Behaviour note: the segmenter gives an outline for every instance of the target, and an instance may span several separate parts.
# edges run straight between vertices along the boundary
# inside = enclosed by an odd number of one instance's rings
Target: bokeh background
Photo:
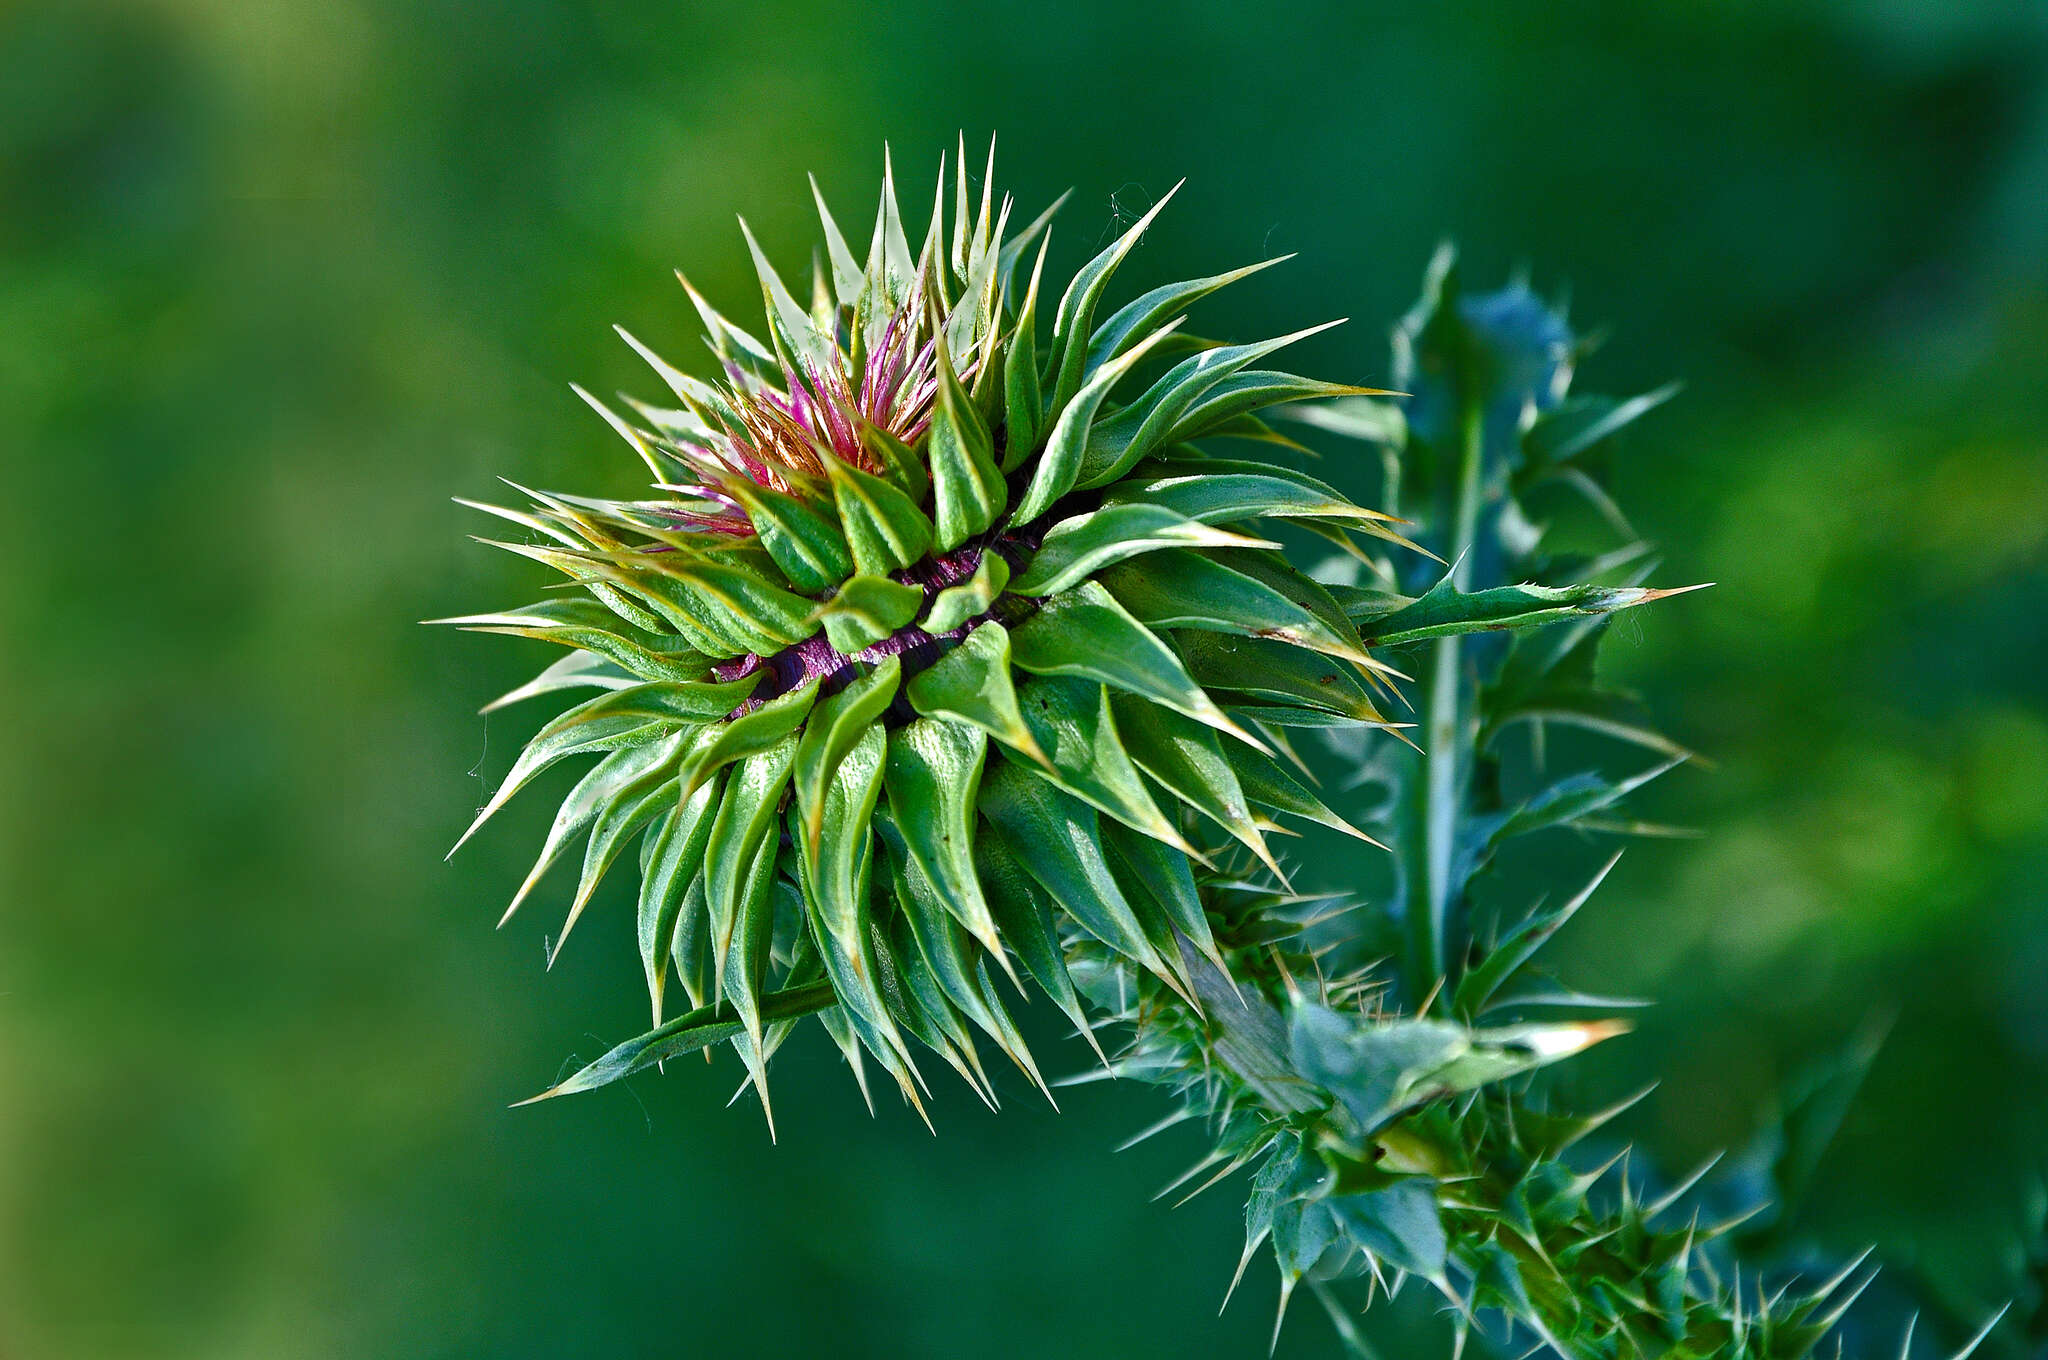
[[[895,1107],[870,1118],[814,1030],[779,1063],[780,1147],[771,1147],[728,1059],[535,1110],[504,1107],[637,1027],[644,1011],[622,883],[611,883],[552,975],[541,971],[547,909],[491,930],[548,811],[537,796],[450,865],[440,857],[536,718],[474,710],[541,664],[540,645],[424,630],[414,620],[521,600],[540,575],[464,540],[482,526],[447,497],[491,495],[495,482],[625,490],[634,467],[565,385],[649,390],[612,321],[679,355],[696,352],[675,265],[730,311],[755,297],[735,211],[794,269],[811,249],[807,170],[850,224],[868,221],[885,138],[915,199],[955,134],[999,135],[1003,182],[1030,208],[1073,186],[1054,252],[1068,266],[1184,175],[1191,181],[1126,272],[1130,288],[1288,250],[1302,258],[1209,306],[1208,329],[1239,338],[1345,314],[1353,323],[1302,348],[1303,372],[1384,382],[1387,334],[1439,238],[1458,240],[1474,285],[1524,269],[1610,339],[1580,374],[1589,391],[1689,384],[1629,440],[1614,490],[1679,581],[1720,582],[1618,629],[1606,663],[1719,769],[1670,776],[1650,807],[1707,834],[1638,849],[1557,947],[1575,983],[1657,998],[1638,1035],[1592,1054],[1564,1079],[1586,1101],[1663,1078],[1624,1127],[1647,1167],[1746,1144],[1795,1076],[1877,1018],[1893,1026],[1801,1216],[1800,1233],[1829,1250],[1876,1241],[1899,1283],[1968,1312],[2006,1295],[2048,1128],[2048,13],[2038,4],[1868,0],[1716,5],[868,4],[35,1],[0,7],[0,1271],[0,1357],[1259,1355],[1275,1295],[1269,1265],[1216,1317],[1237,1252],[1236,1188],[1172,1211],[1149,1196],[1199,1150],[1193,1136],[1110,1152],[1159,1110],[1146,1089],[1074,1088],[1057,1116],[1019,1087],[997,1117],[943,1089],[935,1138]],[[1304,1306],[1280,1340],[1282,1355],[1333,1354],[1330,1331]],[[1083,1065],[1040,1019],[1056,1067]]]

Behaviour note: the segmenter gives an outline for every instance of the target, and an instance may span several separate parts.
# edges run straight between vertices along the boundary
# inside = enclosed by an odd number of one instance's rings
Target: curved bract
[[[1159,212],[1155,207],[1057,291],[1045,276],[1047,217],[1013,233],[1011,203],[983,184],[975,207],[959,163],[913,253],[888,175],[864,261],[819,202],[827,261],[801,302],[749,237],[767,306],[758,339],[690,292],[719,365],[715,380],[691,376],[634,342],[673,396],[620,414],[586,396],[644,462],[653,490],[631,502],[532,492],[526,508],[490,510],[526,532],[503,546],[560,570],[578,589],[527,607],[448,622],[566,645],[570,653],[502,701],[596,690],[540,728],[476,821],[480,824],[556,761],[597,758],[567,796],[513,907],[580,841],[582,861],[563,940],[609,867],[638,842],[640,949],[657,1029],[556,1088],[580,1090],[704,1043],[733,1041],[766,1101],[765,1063],[798,1015],[817,1012],[856,1070],[872,1057],[916,1104],[915,1045],[930,1049],[987,1096],[973,1036],[978,1030],[1038,1081],[997,982],[1028,975],[1087,1033],[1061,937],[1074,930],[1198,1007],[1190,961],[1222,962],[1193,875],[1228,849],[1279,870],[1266,841],[1279,814],[1337,821],[1280,763],[1279,728],[1383,724],[1384,673],[1341,603],[1287,562],[1262,521],[1404,543],[1388,518],[1279,463],[1220,457],[1214,441],[1285,447],[1259,413],[1279,404],[1362,392],[1264,367],[1271,354],[1310,331],[1232,346],[1183,331],[1186,308],[1263,265],[1160,287],[1112,309],[1111,277]],[[662,1024],[680,990],[688,1013]]]

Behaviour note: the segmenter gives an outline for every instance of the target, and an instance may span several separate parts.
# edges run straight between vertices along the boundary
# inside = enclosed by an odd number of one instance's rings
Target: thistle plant
[[[446,622],[560,644],[568,654],[493,705],[595,689],[539,728],[464,839],[556,762],[597,757],[566,797],[506,917],[580,844],[580,870],[551,963],[611,866],[638,843],[638,942],[654,1024],[534,1099],[591,1090],[685,1053],[730,1042],[768,1113],[770,1060],[803,1016],[821,1021],[867,1096],[871,1062],[922,1115],[928,1053],[995,1104],[979,1040],[1049,1088],[1009,1013],[1030,982],[1095,1050],[1091,1074],[1155,1082],[1211,1140],[1197,1177],[1251,1171],[1244,1262],[1269,1245],[1287,1299],[1304,1282],[1360,1348],[1353,1310],[1414,1277],[1472,1328],[1572,1357],[1811,1355],[1856,1292],[1850,1276],[1764,1288],[1695,1215],[1571,1151],[1606,1120],[1550,1108],[1531,1074],[1621,1030],[1603,1006],[1537,971],[1539,947],[1585,903],[1605,869],[1552,905],[1504,912],[1477,893],[1503,845],[1537,832],[1630,833],[1629,793],[1687,757],[1599,684],[1592,663],[1609,615],[1674,593],[1643,584],[1649,552],[1630,536],[1597,557],[1551,553],[1523,502],[1539,483],[1575,488],[1626,530],[1589,469],[1614,434],[1667,394],[1614,403],[1567,394],[1577,343],[1561,315],[1523,288],[1464,298],[1447,255],[1395,338],[1398,397],[1261,366],[1320,327],[1229,345],[1186,328],[1188,308],[1272,260],[1106,302],[1112,279],[1166,199],[1057,288],[1045,278],[1051,210],[1017,230],[988,173],[972,198],[963,154],[940,180],[923,242],[913,253],[887,168],[869,248],[857,257],[818,197],[825,253],[801,302],[748,234],[766,305],[759,339],[684,286],[703,322],[716,376],[696,377],[625,335],[671,392],[661,403],[590,401],[641,460],[652,490],[631,501],[525,490],[521,508],[479,506],[524,531],[499,545],[560,571],[570,584],[538,604]],[[1378,452],[1380,505],[1370,509],[1297,469],[1277,416]],[[1301,826],[1354,837],[1357,890],[1333,899],[1298,890],[1278,836]],[[1647,753],[1625,773],[1546,773],[1544,733],[1566,727]],[[1379,795],[1354,826],[1317,793],[1305,752]],[[1364,892],[1371,857],[1388,862],[1391,892]]]

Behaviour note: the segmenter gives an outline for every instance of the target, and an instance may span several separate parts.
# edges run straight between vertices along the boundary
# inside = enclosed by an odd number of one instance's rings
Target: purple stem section
[[[834,692],[855,678],[858,662],[874,663],[894,655],[902,658],[906,677],[927,667],[983,623],[995,618],[1013,624],[1035,612],[1038,603],[1023,596],[1001,595],[989,609],[953,629],[935,635],[912,624],[849,657],[834,648],[822,630],[768,657],[752,653],[713,666],[714,680],[725,683],[765,670],[770,673],[753,694],[728,716],[735,719],[815,678],[822,678],[821,693]],[[894,574],[893,579],[923,588],[922,614],[940,591],[973,577],[987,551],[998,552],[1016,571],[1034,554],[1043,536],[1043,527],[1034,525],[1011,533],[985,536],[939,557],[926,558]]]

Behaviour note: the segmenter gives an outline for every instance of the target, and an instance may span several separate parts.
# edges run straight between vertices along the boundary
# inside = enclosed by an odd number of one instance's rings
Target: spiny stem
[[[1411,963],[1408,984],[1420,994],[1430,989],[1445,970],[1445,938],[1452,897],[1452,862],[1461,796],[1459,716],[1462,710],[1461,636],[1454,634],[1436,640],[1429,665],[1425,769],[1424,889],[1422,901],[1411,915]],[[1484,407],[1478,400],[1466,395],[1461,402],[1459,425],[1459,458],[1449,556],[1451,584],[1461,591],[1469,587],[1482,487]]]

